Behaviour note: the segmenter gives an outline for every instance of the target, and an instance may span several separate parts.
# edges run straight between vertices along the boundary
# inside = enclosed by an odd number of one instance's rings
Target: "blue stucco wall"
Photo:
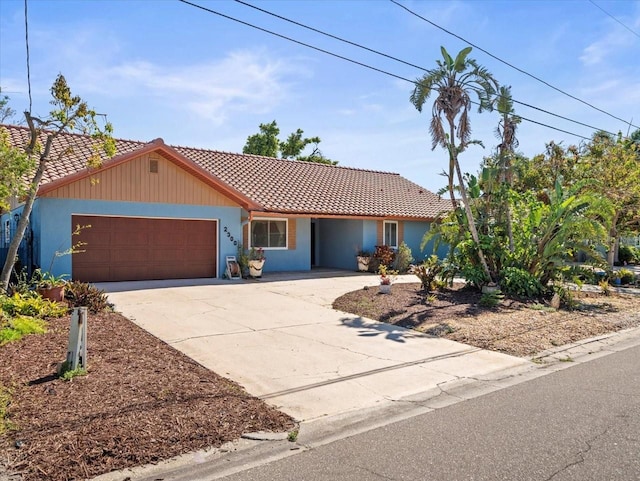
[[[120,202],[65,199],[39,198],[35,203],[32,219],[35,239],[40,239],[40,243],[34,243],[34,261],[47,271],[52,264],[51,272],[56,275],[70,274],[72,270],[72,255],[56,257],[56,252],[61,252],[71,247],[73,241],[71,233],[71,214],[87,214],[200,219],[217,219],[219,223],[219,255],[218,262],[219,276],[223,275],[225,255],[236,255],[237,248],[223,230],[225,226],[233,238],[242,241],[241,222],[241,209],[237,207],[226,207]]]
[[[265,263],[264,270],[265,273],[283,271],[301,271],[310,270],[311,266],[311,218],[296,218],[296,249],[274,250],[265,249],[265,255],[267,259]]]
[[[355,257],[358,251],[362,249],[363,241],[363,220],[335,219],[320,219],[318,223],[320,244],[319,248],[320,252],[319,266],[325,267],[355,270],[357,266]]]
[[[363,221],[363,225],[362,230],[363,230],[362,241],[362,250],[367,251],[372,254],[375,250],[375,246],[377,245],[377,221],[371,220]]]
[[[417,263],[423,260],[433,254],[437,254],[440,259],[444,258],[447,254],[449,248],[445,245],[440,245],[437,251],[434,251],[434,241],[432,240],[426,244],[424,250],[420,249],[423,237],[430,228],[430,222],[426,222],[404,221],[404,241],[411,249],[414,258],[414,262]]]

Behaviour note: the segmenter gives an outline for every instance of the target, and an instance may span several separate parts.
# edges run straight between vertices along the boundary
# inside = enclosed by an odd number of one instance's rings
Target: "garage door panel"
[[[216,273],[217,239],[217,221],[121,217],[81,216],[72,216],[72,226],[91,224],[91,228],[83,230],[78,238],[74,236],[74,242],[78,240],[87,243],[84,248],[87,252],[73,254],[73,279],[95,282],[104,281],[213,277]]]

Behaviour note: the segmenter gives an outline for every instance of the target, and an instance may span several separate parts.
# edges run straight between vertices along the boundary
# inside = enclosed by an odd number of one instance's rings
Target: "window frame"
[[[252,219],[249,223],[249,227],[248,238],[249,248],[255,247],[257,248],[261,248],[266,251],[269,250],[288,250],[289,246],[289,223],[287,218],[256,217]],[[254,222],[258,222],[267,222],[267,233],[269,232],[269,222],[285,222],[285,247],[280,247],[253,246],[253,228]],[[269,239],[269,233],[266,238]]]
[[[399,246],[399,225],[398,221],[388,221],[384,220],[383,223],[383,245],[387,245],[393,249],[397,249]],[[387,229],[387,225],[395,225],[395,245],[387,244],[387,235],[386,231]]]

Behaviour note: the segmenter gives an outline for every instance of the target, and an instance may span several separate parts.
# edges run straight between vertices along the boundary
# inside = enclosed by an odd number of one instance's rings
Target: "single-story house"
[[[430,245],[421,253],[420,243],[431,222],[451,207],[450,202],[397,174],[384,172],[169,145],[161,139],[145,142],[116,140],[116,156],[104,161],[99,169],[88,169],[86,162],[91,152],[92,138],[65,133],[57,138],[53,150],[58,152],[72,141],[76,144],[72,154],[48,166],[30,219],[31,234],[26,236],[24,248],[29,251],[30,263],[56,274],[69,274],[75,279],[94,282],[126,280],[223,277],[226,256],[236,255],[239,242],[245,247],[263,247],[267,259],[264,271],[306,271],[316,266],[356,270],[356,253],[384,244],[395,248],[403,241],[409,245],[415,258],[420,259],[433,253]],[[2,247],[7,247],[22,206],[15,204],[12,211],[2,216]],[[14,146],[25,146],[29,133],[28,128],[4,125]],[[59,256],[79,242],[85,243],[77,253]],[[72,234],[78,225],[91,227]]]

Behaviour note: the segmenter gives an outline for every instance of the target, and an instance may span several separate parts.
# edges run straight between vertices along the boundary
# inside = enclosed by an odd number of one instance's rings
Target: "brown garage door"
[[[216,276],[217,238],[217,222],[208,220],[194,220],[72,215],[72,230],[78,225],[91,225],[91,228],[83,229],[79,236],[73,236],[73,244],[79,241],[87,243],[82,248],[85,252],[74,253],[72,260],[72,279],[88,282],[212,277]]]

